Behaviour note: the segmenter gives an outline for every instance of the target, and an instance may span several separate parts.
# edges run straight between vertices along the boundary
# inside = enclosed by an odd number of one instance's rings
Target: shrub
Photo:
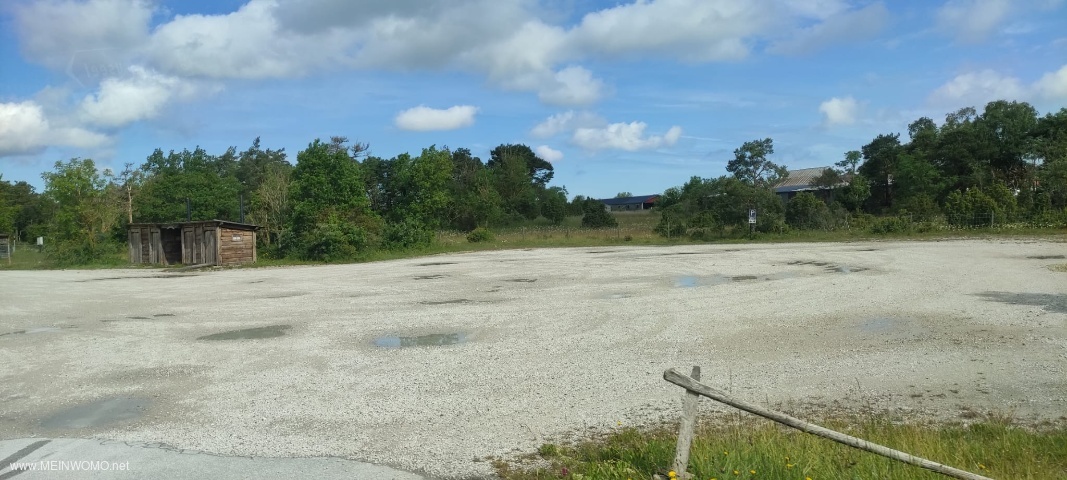
[[[387,249],[398,250],[429,246],[433,241],[433,231],[417,221],[406,219],[402,222],[386,224],[382,234],[382,246]]]
[[[912,225],[909,220],[902,217],[883,217],[875,220],[870,227],[870,232],[876,234],[904,233],[912,231]]]
[[[346,222],[333,220],[316,224],[313,228],[301,237],[300,257],[305,260],[316,260],[328,262],[349,260],[357,257],[366,251],[369,245],[367,233],[365,229]]]
[[[606,209],[603,203],[594,200],[586,203],[585,209],[585,213],[582,219],[582,226],[588,228],[605,228],[618,226],[617,220]]]
[[[791,227],[799,229],[824,229],[829,227],[831,222],[829,209],[825,203],[810,192],[801,192],[787,202],[785,215],[786,223]]]
[[[494,237],[493,233],[489,229],[482,227],[478,227],[471,231],[467,236],[468,242],[475,243],[492,241]]]

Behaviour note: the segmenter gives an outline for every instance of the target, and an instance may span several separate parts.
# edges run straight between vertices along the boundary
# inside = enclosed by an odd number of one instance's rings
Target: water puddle
[[[903,322],[898,319],[886,317],[876,317],[866,321],[859,326],[860,330],[867,333],[884,333],[899,327]]]
[[[258,298],[265,299],[280,299],[297,297],[306,295],[306,292],[281,292],[277,293],[259,296]]]
[[[233,340],[247,340],[262,339],[278,337],[285,335],[287,330],[291,329],[291,325],[270,325],[272,326],[259,327],[230,331],[203,336],[196,338],[199,340],[218,341]]]
[[[797,275],[790,273],[779,273],[768,275],[736,275],[732,276],[722,275],[696,276],[683,276],[676,279],[674,285],[677,288],[690,288],[719,285],[730,283],[744,283],[765,281],[778,280],[792,277]]]
[[[519,278],[515,278],[517,279],[512,279],[504,280],[508,282],[519,283],[533,283],[537,281],[537,279]]]
[[[1025,305],[1042,307],[1046,312],[1055,313],[1067,313],[1067,294],[1014,293],[1006,292],[985,292],[976,295],[987,300],[1016,305]]]
[[[811,266],[824,267],[825,271],[829,273],[843,273],[847,274],[852,273],[858,273],[870,270],[865,267],[860,267],[841,265],[836,265],[828,262],[812,261],[792,261],[787,263],[789,265],[804,266]]]
[[[421,263],[416,265],[422,267],[431,266],[435,266],[454,265],[457,263],[455,262],[431,262],[427,263]]]
[[[468,299],[452,299],[454,300],[431,301],[422,301],[418,303],[426,305],[439,305],[460,304],[464,304],[473,303],[473,301]]]
[[[67,409],[41,421],[41,427],[48,429],[78,429],[98,427],[135,420],[141,416],[149,404],[148,400],[136,398],[119,397],[100,400],[87,404]]]
[[[15,335],[31,335],[35,334],[59,332],[65,328],[74,328],[72,327],[60,327],[48,326],[46,327],[36,327],[20,330],[11,331],[11,332],[0,333],[0,336]]]
[[[631,298],[632,296],[631,294],[627,293],[613,293],[606,296],[608,297],[605,298],[612,299],[618,299]]]
[[[154,314],[151,316],[156,317],[173,317],[177,315],[170,313],[157,313],[159,314]]]
[[[1025,257],[1029,259],[1042,260],[1065,259],[1067,259],[1067,256],[1063,255],[1035,255]]]
[[[467,341],[467,335],[463,333],[451,333],[449,334],[432,334],[417,336],[384,336],[376,338],[373,342],[375,346],[382,348],[400,348],[426,346],[446,346],[464,343]]]
[[[838,266],[832,267],[827,267],[828,271],[836,273],[846,273],[844,274],[853,273],[858,273],[863,272],[868,270],[868,268],[862,267]]]
[[[429,280],[445,278],[445,275],[424,275],[422,276],[417,276],[413,278],[416,280]]]

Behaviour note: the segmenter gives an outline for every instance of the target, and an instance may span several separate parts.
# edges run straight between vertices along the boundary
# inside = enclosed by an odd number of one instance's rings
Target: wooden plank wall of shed
[[[256,232],[253,230],[243,230],[224,227],[220,227],[221,232],[219,238],[219,265],[232,265],[248,263],[252,263],[256,261]]]
[[[182,263],[188,265],[211,264],[217,264],[216,258],[215,239],[217,235],[217,228],[214,224],[208,223],[198,223],[194,224],[188,224],[183,227],[183,243]]]

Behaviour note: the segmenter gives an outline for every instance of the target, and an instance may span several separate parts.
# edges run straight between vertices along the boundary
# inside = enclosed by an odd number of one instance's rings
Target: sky
[[[949,112],[999,99],[1028,101],[1044,114],[1067,106],[1067,0],[850,1],[846,0],[126,0],[6,0],[0,3],[0,173],[5,181],[25,180],[42,190],[41,174],[62,159],[93,158],[103,169],[141,163],[151,152],[201,148],[218,155],[232,145],[243,151],[259,136],[264,148],[285,149],[291,161],[314,139],[339,135],[370,145],[370,154],[387,158],[429,147],[468,148],[486,161],[494,145],[524,143],[555,166],[554,185],[566,186],[570,194],[609,198],[617,193],[654,194],[694,177],[718,177],[743,142],[770,137],[775,142],[772,160],[791,169],[830,166],[882,133],[906,133],[908,124],[924,115],[940,123]]]

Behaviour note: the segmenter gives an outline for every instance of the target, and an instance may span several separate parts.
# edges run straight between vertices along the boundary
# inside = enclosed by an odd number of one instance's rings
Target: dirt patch
[[[202,336],[197,338],[197,340],[216,341],[241,340],[250,340],[272,338],[284,336],[287,330],[291,329],[291,325],[270,325],[272,326],[258,327],[224,332]]]

